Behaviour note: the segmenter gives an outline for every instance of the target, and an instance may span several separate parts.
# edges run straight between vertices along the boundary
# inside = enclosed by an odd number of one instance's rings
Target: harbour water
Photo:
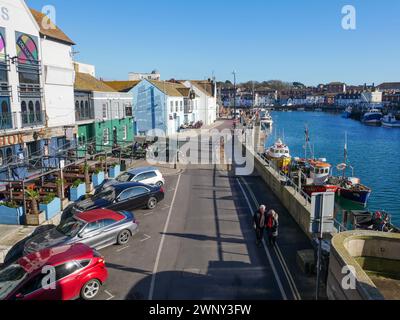
[[[367,207],[371,210],[385,210],[392,215],[394,224],[400,225],[400,129],[391,129],[380,127],[368,127],[357,121],[343,118],[339,115],[320,112],[271,112],[274,122],[273,131],[266,141],[266,147],[271,146],[278,137],[284,138],[285,143],[289,145],[292,157],[304,157],[305,131],[305,125],[309,128],[311,143],[315,152],[315,158],[325,158],[334,168],[334,174],[341,175],[335,168],[339,163],[343,163],[346,131],[348,138],[348,163],[354,167],[354,175],[360,178],[362,183],[370,187],[373,191]],[[344,209],[359,209],[351,203],[343,203],[338,204]],[[346,175],[351,176],[353,172],[349,169]]]

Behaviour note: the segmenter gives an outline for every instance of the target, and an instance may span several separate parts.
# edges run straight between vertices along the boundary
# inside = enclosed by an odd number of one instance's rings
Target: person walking
[[[256,235],[257,241],[256,243],[258,247],[260,247],[262,242],[265,228],[266,221],[265,216],[266,211],[266,207],[265,205],[261,205],[260,207],[254,215],[254,222],[256,230]]]
[[[266,220],[266,228],[270,247],[277,245],[276,244],[279,233],[279,217],[277,213],[273,210],[269,210]]]

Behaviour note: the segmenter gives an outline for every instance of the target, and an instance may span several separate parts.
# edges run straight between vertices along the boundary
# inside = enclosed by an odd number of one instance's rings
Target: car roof
[[[85,211],[87,212],[78,213],[74,216],[77,218],[87,223],[91,223],[99,220],[108,219],[119,221],[123,220],[125,217],[121,214],[117,212],[111,210],[105,209],[95,209],[97,210]]]
[[[149,166],[147,167],[134,168],[127,171],[129,174],[136,175],[147,172],[156,171],[158,171],[158,169],[154,167]]]
[[[39,252],[30,254],[18,260],[18,264],[25,269],[26,272],[31,273],[43,268],[43,266],[55,266],[74,260],[78,260],[91,259],[93,256],[93,249],[86,245],[81,243],[76,244],[63,246],[51,248],[47,248]]]
[[[132,182],[126,182],[122,183],[117,183],[112,185],[111,187],[115,189],[117,192],[118,193],[126,189],[134,187],[144,187],[148,189],[151,189],[151,186],[143,184],[144,183]]]

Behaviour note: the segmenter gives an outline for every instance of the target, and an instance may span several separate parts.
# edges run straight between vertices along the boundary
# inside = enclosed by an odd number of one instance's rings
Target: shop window
[[[6,153],[6,158],[7,164],[9,164],[13,162],[13,152],[11,148],[7,148]]]

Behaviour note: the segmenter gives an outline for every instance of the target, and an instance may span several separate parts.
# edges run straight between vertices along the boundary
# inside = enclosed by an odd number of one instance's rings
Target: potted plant
[[[24,222],[24,212],[23,207],[18,206],[15,202],[1,202],[0,205],[0,224],[9,225],[22,225]]]
[[[53,193],[49,193],[49,194],[45,196],[42,202],[40,203],[39,208],[40,210],[45,212],[46,216],[46,220],[50,220],[51,219],[59,213],[61,212],[61,199],[56,197],[57,196]]]
[[[27,197],[31,204],[31,210],[30,212],[26,214],[26,222],[28,225],[32,225],[36,226],[40,225],[45,222],[46,219],[45,212],[39,212],[38,206],[38,202],[40,198],[40,196],[39,192],[33,189],[28,189],[30,190],[26,190]]]
[[[83,196],[86,194],[86,188],[85,183],[84,183],[79,179],[75,181],[70,188],[70,200],[73,201],[77,201]]]
[[[103,170],[99,168],[97,168],[94,173],[92,177],[93,185],[95,187],[96,187],[102,184],[105,179],[105,174]]]
[[[109,178],[113,179],[118,177],[120,174],[120,165],[116,164],[114,164],[110,166],[109,171]]]

